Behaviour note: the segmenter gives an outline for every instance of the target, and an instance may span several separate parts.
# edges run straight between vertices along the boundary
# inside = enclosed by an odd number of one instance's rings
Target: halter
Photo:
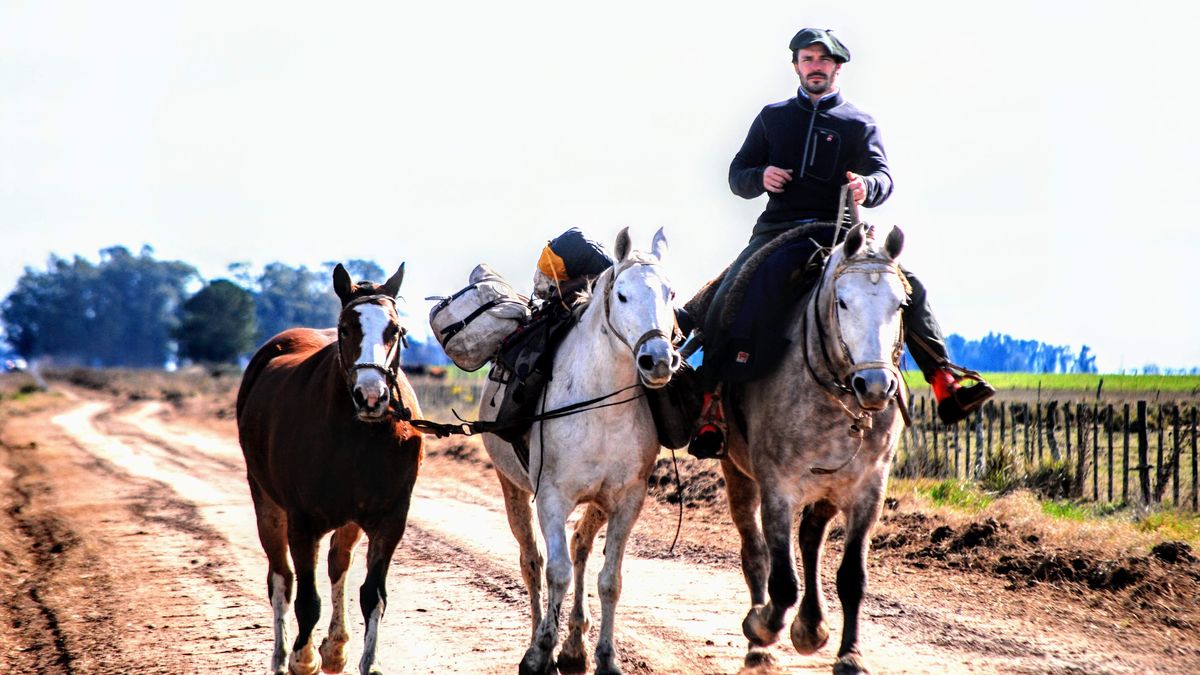
[[[823,272],[805,310],[803,331],[806,365],[812,378],[820,385],[821,389],[842,411],[851,421],[849,432],[850,436],[860,439],[860,447],[865,431],[871,429],[873,424],[872,413],[860,407],[856,413],[843,401],[843,396],[848,395],[857,403],[857,397],[849,382],[855,373],[870,369],[884,369],[892,373],[899,383],[903,382],[898,365],[902,350],[903,326],[898,332],[892,355],[892,361],[868,361],[856,363],[843,339],[837,310],[836,295],[829,304],[829,308],[823,317],[820,310],[821,294],[824,289],[826,276]],[[886,274],[894,274],[899,278],[907,296],[911,293],[911,288],[896,262],[876,256],[876,252],[870,252],[867,257],[844,259],[830,276],[832,285],[845,274],[867,274],[875,284]],[[813,368],[814,357],[810,352],[809,327],[816,324],[823,367],[832,377],[821,378]],[[826,323],[840,350],[835,361],[826,347],[829,338],[825,331]],[[858,450],[841,465],[833,469],[812,468],[813,473],[824,474],[832,473],[842,468],[858,454]]]
[[[391,394],[393,412],[398,412],[400,419],[408,420],[412,413],[403,405],[398,379],[401,349],[407,347],[407,330],[398,324],[399,334],[385,358],[385,363],[373,362],[351,364],[348,368],[342,368],[349,392],[353,395],[355,374],[362,370],[375,370],[383,376]],[[377,294],[354,299],[342,307],[342,314],[359,305],[385,300],[391,303],[394,310],[396,306],[395,298],[385,294]],[[340,345],[341,339],[339,334],[337,353],[339,364],[342,364]]]
[[[662,338],[673,345],[672,336],[657,327],[647,331],[632,345],[627,342],[613,324],[611,318],[611,299],[617,276],[631,268],[638,265],[655,265],[655,262],[634,260],[620,262],[613,268],[604,288],[604,312],[606,324],[613,335],[630,349],[636,361],[638,350],[647,342],[656,338]],[[673,324],[672,334],[679,332],[678,324]]]

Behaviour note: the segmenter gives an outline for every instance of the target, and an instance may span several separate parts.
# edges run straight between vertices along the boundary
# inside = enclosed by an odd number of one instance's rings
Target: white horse
[[[750,645],[747,666],[771,659],[761,648],[777,642],[798,595],[796,565],[792,544],[795,514],[802,513],[798,536],[804,572],[803,598],[789,634],[796,651],[807,655],[823,647],[829,637],[820,577],[820,560],[828,523],[839,512],[845,512],[846,522],[843,560],[837,572],[837,592],[843,608],[843,629],[834,673],[843,674],[868,672],[858,644],[859,610],[866,586],[866,564],[870,532],[879,516],[893,455],[903,426],[900,405],[891,405],[903,385],[897,367],[901,336],[901,312],[910,290],[896,261],[904,236],[894,228],[882,248],[877,248],[857,226],[830,255],[817,286],[790,316],[788,336],[793,343],[776,372],[746,386],[744,403],[746,431],[731,430],[728,457],[722,461],[731,513],[742,540],[742,565],[753,605],[742,624]]]
[[[553,653],[558,641],[561,607],[574,573],[574,602],[569,621],[569,634],[556,663],[561,672],[584,672],[588,665],[584,640],[590,625],[584,582],[585,564],[598,530],[608,521],[604,564],[597,583],[601,606],[601,630],[595,651],[596,673],[621,673],[613,639],[615,611],[621,587],[621,564],[628,536],[641,510],[647,489],[647,481],[660,447],[650,409],[638,385],[656,389],[666,385],[682,360],[669,340],[675,327],[671,285],[659,265],[668,245],[661,229],[655,234],[650,254],[632,250],[627,228],[619,233],[615,244],[616,264],[597,278],[591,300],[579,311],[577,323],[560,344],[538,413],[626,390],[598,405],[629,401],[534,423],[528,438],[529,456],[528,472],[519,462],[511,445],[489,433],[483,439],[502,486],[510,526],[519,544],[521,573],[530,596],[533,632],[530,645],[521,662],[519,673],[553,673],[556,665]],[[541,601],[543,558],[534,535],[530,496],[535,501],[547,559],[544,572],[549,594],[544,614]],[[503,387],[489,380],[483,394],[480,418],[494,421],[498,409],[490,403],[502,399]],[[576,525],[568,553],[566,520],[580,503],[587,509]]]

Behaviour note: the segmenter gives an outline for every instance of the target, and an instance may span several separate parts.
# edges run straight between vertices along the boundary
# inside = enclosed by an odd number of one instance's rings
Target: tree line
[[[97,263],[79,256],[69,259],[51,256],[44,270],[27,267],[0,307],[0,324],[12,349],[28,359],[45,358],[88,366],[162,367],[169,362],[234,363],[274,334],[294,326],[332,327],[336,322],[340,304],[331,287],[332,261],[316,269],[273,262],[254,275],[246,262],[229,265],[229,277],[205,282],[194,266],[181,261],[158,260],[149,246],[135,254],[121,246],[102,249]],[[353,278],[383,281],[388,275],[373,261],[353,260],[344,263]]]
[[[1009,335],[993,332],[977,340],[968,340],[957,334],[946,335],[945,343],[951,359],[965,367],[982,372],[1084,373],[1097,373],[1096,356],[1088,345],[1083,345],[1077,353],[1069,346],[1047,344],[1039,341],[1015,338]],[[915,363],[906,355],[908,369],[916,369]]]
[[[28,267],[0,306],[0,323],[13,350],[27,359],[46,358],[89,366],[161,367],[168,362],[232,363],[252,352],[262,341],[293,326],[334,326],[340,306],[331,288],[332,261],[314,269],[272,261],[254,275],[246,262],[229,265],[229,277],[205,282],[194,267],[186,262],[157,260],[151,247],[144,247],[136,254],[118,245],[100,251],[99,261],[51,256],[44,271]],[[993,372],[1096,372],[1095,356],[1085,344],[1076,354],[1072,349],[991,332],[980,340],[967,340],[953,333],[946,338],[952,359],[972,369]],[[438,344],[413,341],[405,360],[415,363],[448,363]],[[354,279],[384,280],[388,275],[372,260],[351,260],[344,264]]]

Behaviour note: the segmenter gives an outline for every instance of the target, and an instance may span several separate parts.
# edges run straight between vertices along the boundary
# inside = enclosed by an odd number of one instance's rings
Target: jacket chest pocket
[[[804,174],[820,180],[828,181],[833,179],[837,170],[841,141],[840,135],[836,131],[819,127],[814,127],[807,144],[807,155],[804,159]]]

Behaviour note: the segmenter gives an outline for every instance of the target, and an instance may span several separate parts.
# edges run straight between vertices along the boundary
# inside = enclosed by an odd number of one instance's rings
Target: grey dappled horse
[[[777,370],[764,379],[747,384],[744,399],[746,433],[733,429],[729,435],[729,455],[722,461],[731,513],[742,540],[742,566],[753,604],[742,625],[750,642],[747,665],[771,659],[762,648],[779,640],[788,610],[798,601],[797,575],[791,535],[795,514],[801,512],[798,540],[804,570],[804,594],[790,632],[793,645],[802,655],[816,652],[829,638],[820,577],[820,559],[829,521],[840,511],[846,515],[845,551],[837,575],[837,592],[843,606],[844,624],[834,673],[868,672],[858,646],[859,609],[866,585],[866,562],[870,533],[880,513],[891,461],[903,424],[899,405],[890,405],[903,385],[896,365],[901,343],[901,313],[909,290],[895,259],[902,249],[903,233],[893,228],[881,250],[857,227],[833,250],[816,286],[796,305],[786,325],[792,343]]]
[[[660,448],[650,410],[638,384],[653,388],[665,386],[682,361],[670,341],[675,326],[671,286],[659,265],[668,245],[661,229],[655,235],[650,254],[632,250],[628,230],[622,230],[615,243],[616,264],[597,278],[592,297],[557,351],[552,374],[537,411],[551,410],[629,388],[608,402],[631,401],[533,424],[528,440],[530,450],[528,471],[521,466],[510,444],[491,434],[484,435],[484,444],[495,465],[503,491],[510,526],[520,546],[520,570],[530,595],[533,635],[519,667],[521,673],[553,673],[556,667],[553,651],[558,641],[561,606],[574,574],[574,603],[569,620],[569,633],[556,664],[561,672],[581,672],[587,670],[585,639],[590,623],[584,579],[586,562],[597,532],[608,521],[604,564],[597,583],[601,606],[601,630],[595,651],[596,673],[621,673],[613,636],[616,606],[621,587],[621,563],[629,533],[643,506],[648,477]],[[533,493],[547,558],[544,571],[549,594],[544,614],[541,599],[543,558],[535,539],[530,504]],[[490,381],[483,391],[480,418],[494,420],[498,409],[488,402],[502,398],[502,386]],[[568,517],[578,504],[586,504],[586,511],[575,527],[569,552],[565,528]]]

